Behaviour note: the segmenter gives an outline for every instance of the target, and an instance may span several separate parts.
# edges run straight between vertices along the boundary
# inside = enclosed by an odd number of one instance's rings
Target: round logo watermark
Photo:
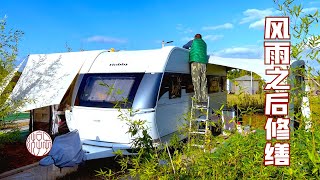
[[[46,133],[46,132],[39,130],[32,132],[28,137],[26,141],[26,146],[28,150],[32,155],[41,157],[49,153],[52,147],[52,140],[48,133]]]

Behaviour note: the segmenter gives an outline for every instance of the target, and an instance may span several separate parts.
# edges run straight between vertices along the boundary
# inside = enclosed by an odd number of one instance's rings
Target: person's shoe
[[[202,102],[201,104],[202,108],[207,108],[207,102]]]
[[[200,104],[196,104],[195,107],[198,108],[202,108],[202,105]]]

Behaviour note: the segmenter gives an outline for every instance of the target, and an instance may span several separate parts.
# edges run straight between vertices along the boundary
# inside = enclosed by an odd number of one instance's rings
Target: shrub
[[[21,133],[19,129],[14,129],[14,130],[7,132],[0,132],[0,145],[13,143],[16,142],[20,141],[22,140],[21,135]]]

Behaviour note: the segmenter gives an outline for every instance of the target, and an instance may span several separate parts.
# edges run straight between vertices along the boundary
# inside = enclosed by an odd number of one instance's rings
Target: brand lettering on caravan
[[[115,63],[117,64],[113,63],[108,65],[111,66],[127,66],[129,64],[125,63]]]

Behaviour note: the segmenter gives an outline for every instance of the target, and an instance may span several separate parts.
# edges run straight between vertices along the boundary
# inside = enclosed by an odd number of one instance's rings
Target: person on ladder
[[[205,107],[207,103],[208,97],[207,88],[206,67],[208,62],[207,49],[207,45],[205,41],[202,38],[201,34],[196,34],[193,40],[191,40],[186,44],[182,47],[189,50],[190,48],[189,57],[189,61],[191,64],[191,71],[192,81],[194,88],[195,95],[194,98],[198,104],[196,105],[199,107]]]

